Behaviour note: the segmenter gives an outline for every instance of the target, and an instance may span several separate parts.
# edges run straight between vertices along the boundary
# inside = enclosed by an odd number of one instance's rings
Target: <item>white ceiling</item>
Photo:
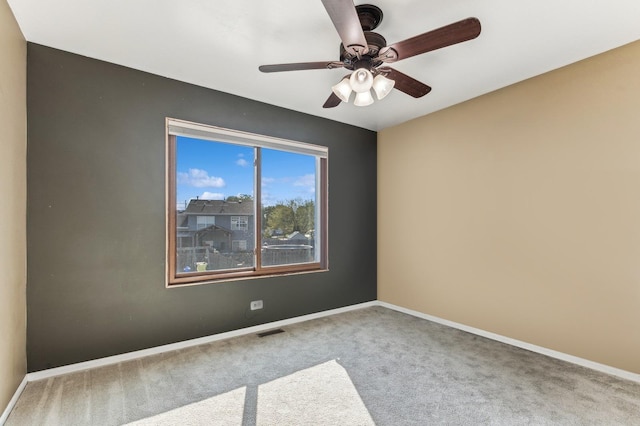
[[[356,1],[357,5],[369,2],[383,9],[384,19],[376,30],[391,44],[468,17],[478,17],[483,30],[477,39],[397,62],[391,66],[433,87],[432,92],[417,100],[395,90],[385,99],[367,107],[343,104],[329,110],[321,107],[331,92],[330,88],[346,74],[345,69],[300,71],[265,74],[257,71],[260,64],[338,60],[339,37],[320,0],[8,0],[25,37],[29,41],[291,109],[377,131],[432,112],[636,40],[640,40],[640,0],[386,0]]]

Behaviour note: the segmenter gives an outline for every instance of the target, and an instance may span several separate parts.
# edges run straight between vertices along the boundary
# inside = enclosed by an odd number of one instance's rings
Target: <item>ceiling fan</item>
[[[386,41],[383,36],[372,31],[382,22],[383,13],[380,8],[369,4],[354,6],[352,0],[321,0],[341,39],[340,61],[332,61],[263,65],[258,69],[265,73],[301,70],[345,68],[353,72],[344,77],[339,83],[332,87],[333,92],[323,105],[324,109],[335,107],[342,102],[348,102],[352,92],[356,93],[354,104],[358,106],[366,106],[374,102],[371,90],[372,88],[378,99],[382,99],[394,88],[416,98],[422,97],[431,91],[431,87],[386,65],[407,58],[476,38],[480,34],[481,26],[478,18],[468,18],[387,46]]]

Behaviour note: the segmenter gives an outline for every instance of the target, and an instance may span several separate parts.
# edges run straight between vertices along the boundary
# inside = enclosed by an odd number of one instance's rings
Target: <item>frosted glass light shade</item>
[[[349,78],[345,77],[345,78],[341,80],[337,85],[332,86],[332,91],[344,102],[348,102],[352,91],[350,83]]]
[[[370,91],[367,91],[363,92],[357,93],[354,101],[354,105],[359,106],[366,106],[371,105],[374,101],[374,99]]]
[[[364,68],[359,68],[352,73],[350,77],[350,82],[352,90],[358,93],[368,92],[371,88],[373,83],[373,77],[371,73],[368,69]]]
[[[380,100],[387,96],[393,88],[395,84],[395,81],[387,78],[380,74],[374,78],[372,86],[375,92],[378,99]]]

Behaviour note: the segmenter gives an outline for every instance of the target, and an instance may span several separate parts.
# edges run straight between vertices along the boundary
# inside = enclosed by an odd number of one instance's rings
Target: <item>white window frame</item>
[[[231,216],[231,230],[234,231],[247,231],[249,228],[248,220],[248,216],[244,215],[246,216]]]

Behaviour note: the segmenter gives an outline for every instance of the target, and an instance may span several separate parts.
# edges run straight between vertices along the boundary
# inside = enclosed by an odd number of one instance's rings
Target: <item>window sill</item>
[[[179,277],[166,284],[166,288],[181,288],[187,286],[201,285],[257,279],[295,275],[323,272],[328,272],[330,269],[320,267],[319,264],[312,264],[307,268],[298,268],[294,270],[277,267],[267,267],[258,272],[253,270],[232,272],[233,273],[200,275],[183,277]]]

